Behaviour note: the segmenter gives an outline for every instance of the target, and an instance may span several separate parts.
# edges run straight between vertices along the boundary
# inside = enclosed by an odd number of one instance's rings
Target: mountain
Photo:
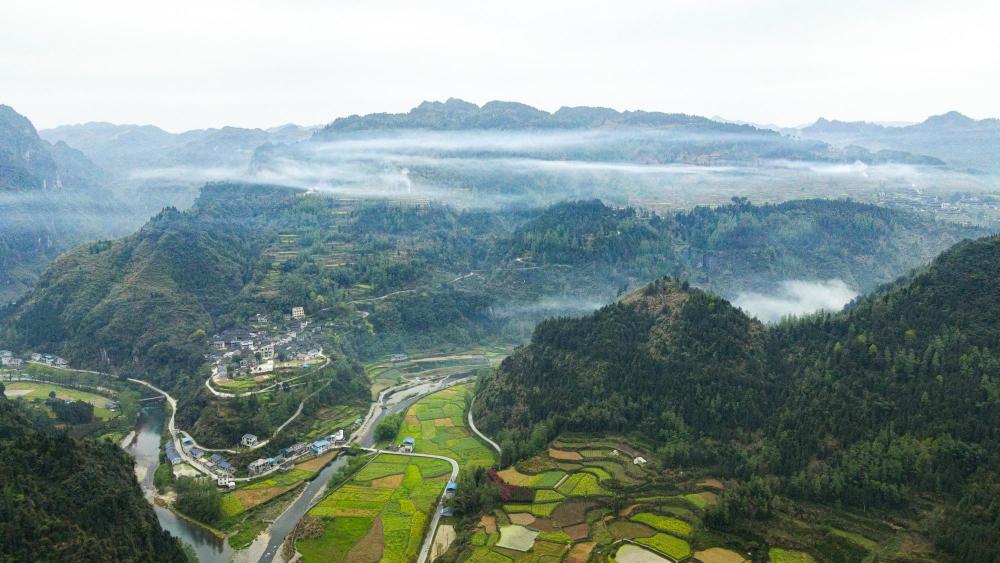
[[[28,119],[14,111],[10,106],[0,105],[0,190],[30,190],[57,189],[61,183],[58,168],[46,145],[39,137],[34,127]]]
[[[731,298],[746,290],[767,292],[786,279],[820,280],[841,279],[858,291],[869,291],[926,262],[963,238],[982,236],[989,231],[929,220],[910,213],[844,200],[799,200],[777,204],[756,205],[739,198],[729,205],[696,208],[673,215],[654,215],[631,208],[615,208],[594,200],[554,204],[513,232],[505,258],[555,269],[570,280],[577,275],[633,287],[664,274],[679,276]],[[573,287],[588,287],[582,278],[566,285]]]
[[[400,348],[474,342],[489,338],[523,338],[538,319],[553,315],[586,312],[611,300],[619,292],[668,273],[734,297],[747,290],[768,292],[786,279],[815,280],[840,279],[856,290],[870,290],[929,260],[934,253],[980,230],[922,219],[914,215],[846,201],[806,201],[756,207],[745,201],[667,216],[590,201],[561,203],[542,210],[513,208],[496,211],[462,211],[442,205],[349,200],[283,187],[240,184],[209,184],[189,211],[164,210],[134,234],[115,241],[86,244],[59,257],[41,276],[34,290],[4,313],[2,337],[14,347],[58,353],[77,365],[104,370],[141,370],[166,385],[184,385],[201,366],[208,336],[261,312],[283,314],[295,306],[344,314],[361,307],[368,321],[343,336],[343,343],[361,358]],[[370,299],[391,294],[392,300]]]
[[[849,145],[858,145],[870,150],[895,150],[928,155],[942,160],[952,167],[995,173],[1000,170],[1000,160],[996,156],[1000,147],[1000,119],[975,120],[955,111],[951,111],[944,114],[931,116],[921,123],[898,127],[889,127],[867,122],[851,122],[831,121],[822,118],[812,125],[800,129],[796,132],[804,138],[816,139],[840,146]]]
[[[122,173],[130,169],[144,166],[159,159],[161,153],[174,147],[176,136],[152,125],[120,125],[103,122],[91,122],[77,125],[66,125],[40,131],[42,137],[52,143],[63,142],[70,146],[84,151],[96,163],[107,170],[116,173]]]
[[[176,539],[161,529],[152,508],[145,500],[134,475],[132,460],[113,443],[72,439],[62,432],[47,427],[48,422],[32,420],[11,400],[5,399],[0,391],[0,472],[5,476],[0,488],[0,559],[7,561],[73,561],[80,560],[185,562],[187,558]]]
[[[256,230],[263,222],[242,210],[255,207],[257,198],[273,203],[293,193],[289,190],[243,187],[238,191],[221,186],[211,187],[201,205],[214,206],[213,212],[203,214],[200,206],[185,214],[168,207],[135,234],[113,242],[87,244],[59,257],[39,279],[33,292],[20,303],[9,325],[14,334],[12,338],[36,349],[58,350],[73,363],[106,369],[128,367],[147,370],[156,375],[193,373],[203,360],[205,334],[213,333],[215,319],[227,311],[245,283],[265,233]]]
[[[82,153],[61,142],[52,145],[40,138],[30,121],[7,106],[0,106],[0,191],[3,195],[0,217],[0,302],[16,298],[29,288],[42,268],[61,251],[87,240],[122,234],[124,230],[135,225],[124,212],[125,207],[108,189],[108,175]]]
[[[720,298],[663,278],[581,319],[553,319],[539,324],[529,344],[513,353],[482,386],[477,398],[477,422],[502,440],[504,451],[523,452],[533,431],[637,432],[655,443],[664,466],[682,468],[708,466],[737,478],[768,474],[781,492],[793,498],[865,508],[900,508],[930,497],[946,508],[927,517],[960,538],[932,532],[938,544],[966,561],[993,561],[999,554],[996,505],[982,495],[995,483],[1000,441],[1000,315],[1000,236],[961,242],[912,275],[861,299],[841,313],[816,315],[766,329]]]
[[[102,122],[92,122],[76,125],[66,125],[40,131],[42,138],[53,143],[62,142],[81,151],[106,170],[124,178],[137,171],[177,167],[213,167],[230,166],[240,168],[245,167],[255,149],[266,143],[294,142],[310,136],[311,129],[291,124],[267,130],[232,127],[192,130],[174,134],[151,125],[114,124]]]

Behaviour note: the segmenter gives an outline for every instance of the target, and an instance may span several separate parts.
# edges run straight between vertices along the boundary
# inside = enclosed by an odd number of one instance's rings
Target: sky
[[[1000,3],[989,1],[912,1],[712,0],[588,1],[507,0],[503,2],[339,0],[173,0],[169,2],[3,0],[4,33],[0,35],[0,101],[30,118],[40,128],[90,121],[155,124],[172,131],[219,126],[269,127],[286,123],[321,124],[343,115],[405,111],[423,101],[456,97],[479,103],[495,99],[518,101],[551,111],[567,104],[687,113],[786,126],[804,125],[820,116],[849,120],[916,121],[954,109],[976,118],[1000,116],[1000,32]]]

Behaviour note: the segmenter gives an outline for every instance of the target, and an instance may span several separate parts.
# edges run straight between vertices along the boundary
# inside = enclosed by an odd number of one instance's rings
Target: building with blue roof
[[[175,447],[173,442],[167,442],[165,446],[165,453],[168,460],[171,465],[176,465],[182,462],[184,460],[177,451]]]
[[[312,450],[315,455],[320,455],[324,453],[330,449],[331,443],[327,440],[324,439],[313,442],[312,446]]]

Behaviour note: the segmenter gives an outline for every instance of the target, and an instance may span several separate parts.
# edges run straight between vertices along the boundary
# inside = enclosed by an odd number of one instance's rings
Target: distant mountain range
[[[920,123],[899,127],[893,127],[867,122],[846,122],[821,118],[811,125],[793,131],[804,138],[816,139],[837,145],[860,145],[872,150],[898,150],[930,155],[945,161],[954,168],[964,168],[993,173],[1000,172],[1000,120],[995,118],[975,120],[955,111],[933,116]]]
[[[100,166],[116,174],[126,174],[135,169],[181,166],[246,166],[254,149],[267,142],[282,143],[303,140],[312,134],[311,128],[290,124],[266,130],[229,127],[186,131],[177,135],[151,125],[119,125],[102,122],[90,122],[77,125],[66,125],[41,131],[40,136],[51,142],[62,142],[85,151]]]

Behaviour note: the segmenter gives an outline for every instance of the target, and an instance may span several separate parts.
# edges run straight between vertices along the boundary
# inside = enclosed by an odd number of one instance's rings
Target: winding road
[[[475,397],[474,395],[470,403],[467,416],[470,429],[480,438],[488,443],[496,450],[498,454],[501,454],[501,447],[495,442],[477,429],[473,420],[473,409],[475,402]]]

